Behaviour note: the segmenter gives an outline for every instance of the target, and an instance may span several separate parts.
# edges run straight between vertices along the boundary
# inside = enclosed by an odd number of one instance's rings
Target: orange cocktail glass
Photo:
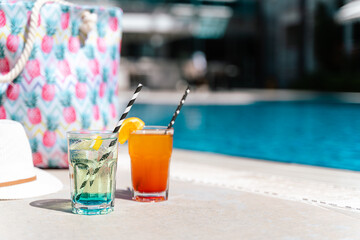
[[[128,140],[128,144],[131,161],[131,173],[133,189],[133,199],[137,201],[151,202],[152,201],[162,201],[167,200],[168,196],[169,176],[169,169],[173,143],[173,129],[167,129],[166,127],[158,126],[149,126],[144,128],[141,130],[137,130],[131,133]]]

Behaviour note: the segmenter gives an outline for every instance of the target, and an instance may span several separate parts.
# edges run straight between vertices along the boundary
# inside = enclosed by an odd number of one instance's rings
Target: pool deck
[[[304,239],[360,239],[360,172],[322,168],[320,167],[274,162],[175,149],[172,158],[169,200],[161,203],[139,203],[131,200],[130,160],[125,146],[121,146],[119,154],[115,211],[107,215],[99,216],[83,216],[72,214],[71,209],[68,170],[46,170],[60,179],[65,187],[56,193],[29,199],[20,200],[0,201],[0,240],[35,239],[75,239],[79,240],[98,239],[226,239],[266,240],[271,239],[297,240]],[[211,93],[206,91],[194,91],[189,95],[186,104],[247,104],[259,101],[276,101],[305,100],[318,95],[318,93],[302,91],[244,90],[245,91]],[[137,103],[177,104],[183,92],[155,92],[144,88],[138,98]],[[349,93],[337,95],[346,101],[360,103],[359,94]],[[120,96],[121,103],[125,104],[132,95],[131,91],[124,91]]]
[[[172,158],[169,200],[161,203],[140,203],[130,200],[130,163],[126,147],[122,146],[120,150],[117,177],[117,189],[114,212],[101,216],[83,216],[72,214],[70,208],[68,170],[47,170],[63,182],[64,188],[57,193],[24,200],[0,201],[0,240],[25,239],[103,239],[248,239],[317,239],[360,239],[360,173],[355,172],[265,161],[175,149]]]
[[[290,90],[264,90],[250,89],[231,91],[221,91],[213,92],[195,89],[191,91],[186,100],[186,105],[207,105],[211,104],[218,105],[237,105],[250,104],[259,101],[284,101],[305,100],[310,99],[320,94],[319,92]],[[144,88],[137,98],[136,103],[159,104],[178,104],[184,91],[156,91]],[[360,102],[360,97],[355,93],[341,93],[343,94],[336,94],[345,101],[351,101]],[[126,104],[131,97],[133,93],[132,91],[122,91],[119,97],[121,103]]]
[[[308,100],[319,97],[331,95],[344,102],[360,104],[360,94],[356,92],[321,92],[301,90],[290,90],[286,89],[282,90],[276,89],[248,89],[229,91],[220,91],[212,92],[207,90],[197,89],[193,89],[186,99],[186,105],[239,105],[250,104],[259,101],[295,101]],[[184,91],[157,91],[144,87],[137,99],[135,103],[158,104],[172,104],[177,105]],[[120,102],[125,105],[131,97],[133,93],[132,91],[121,91],[119,98]]]

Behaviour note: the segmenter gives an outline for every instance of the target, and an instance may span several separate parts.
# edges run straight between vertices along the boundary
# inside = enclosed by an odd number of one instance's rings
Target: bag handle
[[[0,75],[0,83],[9,83],[13,81],[21,72],[24,68],[26,63],[28,60],[34,45],[36,30],[37,23],[39,14],[40,14],[40,8],[45,4],[51,2],[58,3],[66,5],[74,5],[71,3],[67,2],[63,0],[37,0],[34,5],[32,9],[32,10],[28,34],[23,52],[22,52],[20,57],[13,68],[12,67],[11,71],[4,75]]]

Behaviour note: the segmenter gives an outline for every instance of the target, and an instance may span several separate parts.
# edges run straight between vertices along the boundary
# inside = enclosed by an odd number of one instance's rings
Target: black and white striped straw
[[[90,187],[93,184],[95,176],[102,166],[102,161],[108,158],[111,153],[111,151],[110,151],[101,156],[101,157],[99,161],[100,162],[98,167],[94,169],[94,171],[91,177],[90,171],[87,171],[87,173],[85,179],[81,185],[79,191],[79,193],[76,198],[77,201],[80,197],[86,185],[90,178]],[[135,101],[141,90],[143,85],[140,82],[137,87],[123,114],[122,115],[113,131],[113,133],[117,133],[121,127],[122,124],[131,109],[131,108]],[[114,146],[117,142],[118,140],[116,139],[112,141],[111,141],[109,145],[109,147],[110,147]]]
[[[115,133],[119,132],[120,129],[123,122],[127,116],[133,105],[142,88],[143,84],[139,83],[133,95],[126,108],[124,112],[120,118],[118,122],[116,127],[114,128],[113,133]],[[110,155],[111,151],[106,153],[100,158],[99,162],[100,161],[102,161],[105,159]],[[111,141],[109,145],[109,147],[110,147],[114,146],[117,142],[118,141],[116,138],[115,140]],[[95,169],[93,175],[94,175],[99,171],[101,166],[99,166],[99,167]],[[92,185],[92,182],[89,184]]]
[[[190,87],[188,86],[176,110],[169,124],[167,129],[170,129],[174,124],[176,119],[180,112],[180,110],[182,107],[185,101],[187,96],[190,91]]]
[[[131,100],[129,102],[127,106],[118,123],[116,127],[114,128],[113,133],[114,133],[118,132],[121,127],[122,124],[131,108],[140,92],[142,88],[142,84],[140,82],[137,87],[133,95]]]

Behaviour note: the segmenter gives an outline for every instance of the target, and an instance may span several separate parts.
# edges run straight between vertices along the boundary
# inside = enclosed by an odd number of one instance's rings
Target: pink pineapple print
[[[105,94],[107,83],[108,81],[109,69],[105,67],[103,70],[103,78],[101,84],[100,82],[99,90],[99,94],[100,98],[103,98]]]
[[[67,142],[65,141],[64,140],[60,147],[61,149],[62,155],[62,159],[61,163],[62,161],[61,167],[67,168],[68,166],[68,151]]]
[[[61,24],[61,28],[64,30],[68,28],[69,24],[70,15],[69,10],[69,6],[63,5],[61,7],[61,20],[60,18]]]
[[[37,101],[38,97],[35,92],[31,92],[27,94],[25,98],[25,103],[28,108],[27,112],[27,116],[30,122],[35,125],[40,123],[42,119],[42,116],[40,110],[37,106]]]
[[[28,73],[32,80],[33,79],[37,77],[40,76],[40,63],[38,59],[36,59],[36,55],[38,48],[38,46],[34,45],[33,50],[32,48],[31,54],[28,61],[27,62],[25,67]]]
[[[69,39],[68,47],[69,51],[73,53],[77,53],[80,48],[79,31],[78,22],[76,21],[72,21],[71,26],[71,37]]]
[[[119,64],[117,60],[117,50],[116,46],[112,46],[110,54],[112,60],[111,64],[112,70],[112,74],[115,76],[117,73]]]
[[[55,35],[56,31],[56,21],[48,19],[47,21],[46,19],[46,35],[43,37],[41,45],[41,48],[43,52],[48,54],[51,52],[53,45],[53,36]]]
[[[112,89],[111,88],[108,92],[107,98],[109,105],[110,114],[112,118],[116,118],[117,117],[116,108],[113,100],[114,100],[113,98],[114,94],[114,90]]]
[[[38,141],[35,137],[34,139],[30,139],[30,144],[32,152],[32,156],[34,165],[37,166],[43,164],[43,158],[41,153],[39,152],[38,151]]]
[[[43,142],[44,146],[49,147],[53,147],[55,144],[57,139],[55,130],[59,127],[58,126],[57,117],[53,116],[47,116],[46,121],[47,119],[46,125],[47,123],[47,129],[44,133],[43,138]]]
[[[88,65],[91,71],[94,76],[98,75],[100,71],[99,68],[99,64],[98,59],[95,58],[95,55],[93,46],[89,45],[86,50],[85,53],[87,57],[89,60]]]
[[[117,19],[115,10],[110,10],[109,15],[110,13],[109,22],[109,26],[112,31],[116,31],[118,28],[118,19]]]
[[[18,115],[15,113],[16,114],[11,114],[10,116],[11,120],[15,121],[22,122],[22,118],[23,120],[22,116]]]
[[[4,27],[6,24],[6,15],[4,11],[5,10],[0,10],[0,27]]]
[[[92,107],[93,112],[93,116],[96,121],[100,119],[100,115],[99,106],[97,104],[97,91],[95,90],[94,89],[91,93],[90,99],[93,106]]]
[[[119,92],[120,92],[119,88],[119,84],[117,80],[116,82],[115,89],[115,95],[118,96],[119,96]]]
[[[60,101],[64,108],[63,109],[63,116],[66,122],[70,124],[76,121],[76,113],[75,109],[72,105],[72,96],[70,92],[68,91],[66,91],[62,93],[62,95]]]
[[[84,113],[82,114],[81,115],[81,125],[82,129],[89,129],[89,128],[91,124],[91,118],[88,113]]]
[[[32,10],[34,3],[35,2],[27,1],[29,2],[25,2],[25,6],[27,10],[27,24],[29,25],[31,20],[31,16]],[[41,14],[38,15],[37,27],[39,27],[41,23]]]
[[[107,113],[102,111],[102,114],[101,112],[104,124],[103,130],[106,130],[107,128],[109,117],[108,119],[108,114]]]
[[[78,81],[75,86],[75,94],[78,99],[83,99],[86,97],[87,93],[87,85],[86,83],[87,77],[85,73],[85,70],[80,68],[78,68],[76,69]]]
[[[45,69],[45,74],[46,82],[43,86],[41,95],[43,100],[46,101],[51,101],[54,99],[56,92],[55,85],[55,81],[56,81],[54,69],[48,68]]]
[[[4,99],[3,94],[0,93],[0,119],[6,119],[7,117],[6,111],[4,105],[3,106],[4,102]]]
[[[21,24],[22,26],[22,21],[19,19],[18,19],[15,18],[10,20],[11,24],[11,34],[7,37],[6,46],[9,51],[14,53],[15,52],[18,50],[20,40],[18,35],[21,31],[22,29]]]
[[[102,23],[104,22],[99,21],[98,23],[97,21],[97,30],[98,34],[97,43],[97,47],[99,52],[104,53],[106,52],[106,42],[104,36],[105,38],[106,32],[105,27],[106,25]]]
[[[8,58],[5,56],[5,52],[4,45],[0,43],[0,72],[3,74],[5,74],[9,72],[10,71],[9,62]]]
[[[20,91],[20,87],[19,83],[22,78],[19,75],[18,77],[14,79],[12,83],[10,83],[6,91],[6,95],[8,99],[14,101],[18,99]]]
[[[58,60],[58,61],[57,65],[58,69],[64,78],[65,78],[71,74],[71,72],[70,67],[68,62],[65,58],[65,48],[63,44],[62,44],[58,46],[55,53],[56,57]]]
[[[57,159],[49,158],[48,161],[47,168],[52,169],[61,167],[59,165],[59,163]]]

